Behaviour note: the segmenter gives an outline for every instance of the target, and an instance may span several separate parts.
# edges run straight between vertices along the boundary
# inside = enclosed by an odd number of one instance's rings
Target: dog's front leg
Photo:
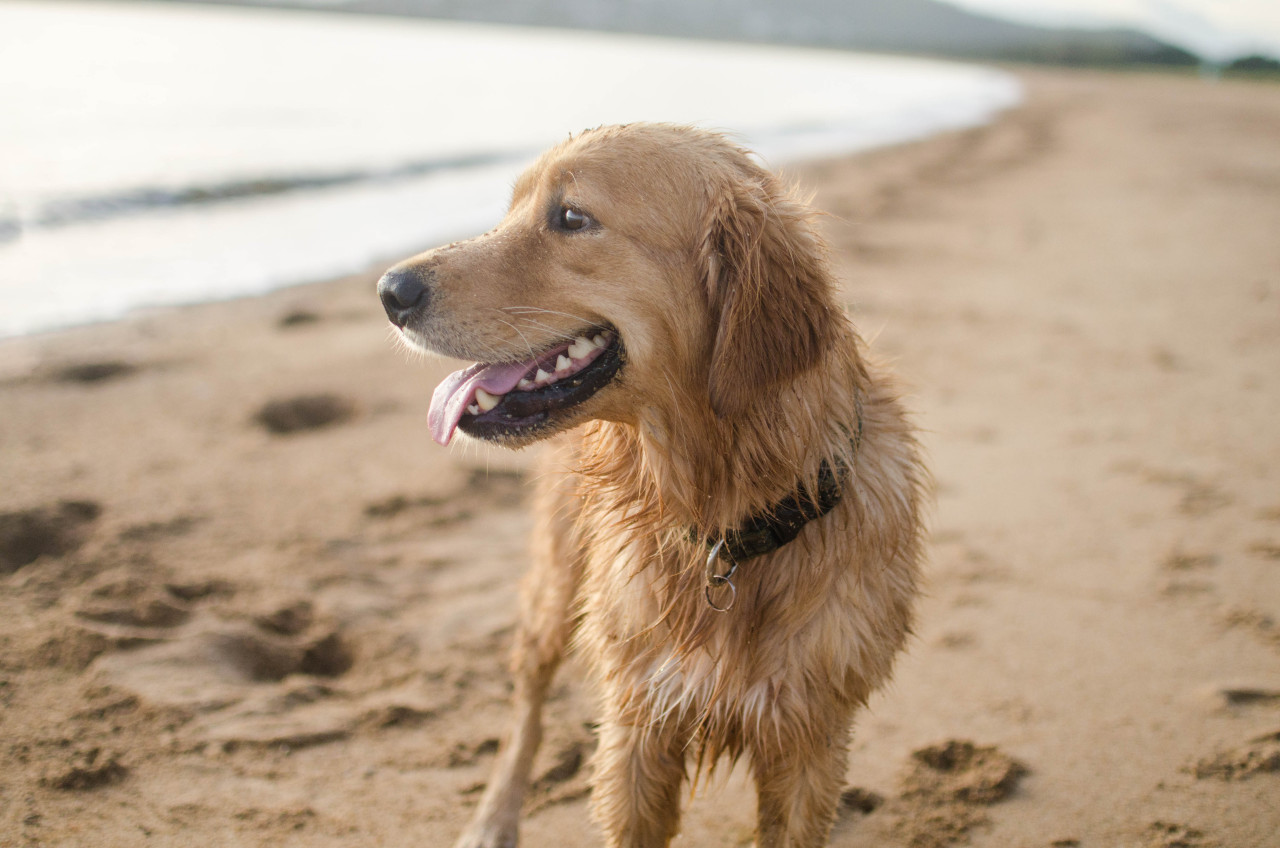
[[[620,720],[619,710],[611,709],[599,732],[599,745],[594,763],[592,799],[595,816],[604,829],[608,848],[666,848],[678,830],[680,817],[680,788],[686,775],[683,741],[671,727],[640,725]]]
[[[811,714],[790,735],[781,729],[777,735],[763,734],[751,745],[752,769],[756,778],[758,802],[756,848],[821,848],[827,844],[847,766],[851,712],[834,706],[826,716]]]
[[[533,764],[542,736],[542,707],[573,628],[572,606],[581,574],[582,555],[573,534],[576,511],[572,479],[564,476],[555,486],[545,489],[535,505],[536,518],[533,539],[533,564],[522,584],[520,612],[512,661],[514,681],[514,720],[500,750],[492,773],[473,820],[455,844],[455,848],[514,848],[518,842],[519,816]]]

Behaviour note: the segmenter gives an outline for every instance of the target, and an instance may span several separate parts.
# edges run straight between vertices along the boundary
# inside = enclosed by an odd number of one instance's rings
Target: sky
[[[1259,53],[1280,59],[1280,0],[942,0],[953,5],[1018,21],[1054,26],[1097,27],[1130,26],[1215,61],[1227,61],[1241,56]],[[342,5],[353,0],[274,0],[302,5]]]
[[[1280,0],[946,0],[972,10],[1035,23],[1088,26],[1129,25],[1215,60],[1224,60],[1251,53],[1263,53],[1280,58]]]

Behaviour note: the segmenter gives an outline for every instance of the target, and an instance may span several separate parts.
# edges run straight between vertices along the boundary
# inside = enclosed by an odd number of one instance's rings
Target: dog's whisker
[[[388,335],[392,344],[403,352],[408,354],[413,360],[426,360],[430,355],[428,352],[414,345],[399,331],[393,327],[388,327]]]
[[[548,324],[529,318],[521,316],[514,316],[517,320],[522,322],[525,326],[544,331],[554,335],[555,337],[559,338],[563,337],[564,333],[562,329],[554,327]]]
[[[499,317],[499,321],[510,328],[520,336],[529,354],[531,360],[537,357],[537,352],[532,344],[520,329],[516,325]]]
[[[542,321],[538,321],[532,316],[546,313],[546,310],[539,310],[531,312],[513,312],[512,309],[519,309],[519,307],[500,307],[503,311],[507,312],[520,326],[541,331],[549,334],[556,339],[562,339],[568,336],[569,332],[578,333],[582,332],[582,326],[576,327],[569,331],[562,327],[557,327]],[[503,322],[515,329],[513,324],[504,320]],[[590,325],[590,322],[583,320],[582,325]]]
[[[514,312],[518,314],[535,313],[541,313],[551,315],[558,315],[564,317],[570,318],[585,326],[597,326],[597,322],[572,313],[540,307],[524,306],[503,307],[507,311]]]

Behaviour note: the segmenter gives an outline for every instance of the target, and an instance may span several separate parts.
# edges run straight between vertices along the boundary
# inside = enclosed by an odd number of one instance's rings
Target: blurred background
[[[539,150],[572,132],[603,123],[640,120],[682,121],[731,132],[776,167],[801,158],[850,152],[981,123],[1019,100],[1019,85],[1011,74],[936,59],[1138,68],[1204,75],[1273,75],[1280,66],[1280,13],[1266,0],[1041,0],[1023,3],[1010,0],[739,0],[622,2],[618,0],[277,0],[273,2],[0,2],[0,122],[0,337],[115,318],[135,308],[232,297],[346,274],[489,226],[502,212],[511,178]]]

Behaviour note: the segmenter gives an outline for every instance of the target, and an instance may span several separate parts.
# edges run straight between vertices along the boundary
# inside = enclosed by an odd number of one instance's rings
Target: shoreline
[[[837,275],[859,329],[907,382],[938,483],[928,590],[917,635],[891,683],[860,717],[834,847],[1099,846],[1265,848],[1280,828],[1279,775],[1267,764],[1280,730],[1280,376],[1280,161],[1280,86],[1022,68],[1027,102],[985,127],[786,169],[816,194]],[[392,344],[372,285],[381,270],[243,299],[154,311],[113,322],[0,342],[0,734],[8,740],[0,828],[20,844],[100,846],[234,841],[259,845],[448,844],[470,814],[507,712],[506,653],[529,520],[522,506],[532,454],[433,446],[426,431],[426,405],[448,362],[410,360]],[[585,796],[594,706],[584,671],[572,660],[558,677],[522,834],[526,847],[596,845]],[[750,841],[755,799],[740,768],[699,789],[683,824],[682,844],[736,848]],[[960,802],[923,765],[937,745],[964,754],[951,779],[1006,787],[991,804]]]
[[[486,229],[502,212],[521,167],[571,129],[652,118],[736,130],[767,159],[778,161],[823,152],[850,150],[973,123],[1019,98],[1013,77],[987,68],[917,60],[433,21],[407,21],[179,3],[21,2],[0,5],[0,25],[17,33],[0,60],[0,74],[40,77],[41,89],[0,90],[0,111],[10,114],[14,131],[0,137],[0,159],[8,161],[7,202],[0,209],[0,335],[115,317],[141,304],[198,302],[360,271],[372,262]],[[512,74],[508,68],[552,66],[567,54],[596,70],[571,88],[540,86],[538,75]],[[686,84],[690,78],[718,94],[704,99]]]

